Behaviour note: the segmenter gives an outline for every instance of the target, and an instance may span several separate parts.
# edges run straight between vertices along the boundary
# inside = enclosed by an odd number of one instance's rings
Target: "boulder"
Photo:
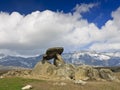
[[[100,69],[99,73],[100,73],[101,78],[107,80],[115,80],[115,77],[113,73],[110,69]]]
[[[65,64],[61,66],[57,67],[54,65],[46,62],[45,64],[42,64],[42,62],[40,62],[33,68],[35,69],[33,69],[31,74],[34,76],[41,76],[48,77],[50,79],[56,79],[63,80],[70,79],[74,78],[75,68],[74,66],[69,64]]]
[[[76,69],[75,76],[75,80],[88,80],[89,78],[87,74],[87,71],[81,68],[80,67],[77,71]]]
[[[68,80],[73,79],[74,79],[75,69],[74,65],[69,64],[66,64],[62,65],[62,66],[57,68],[56,72],[56,76],[60,77],[60,78],[65,80],[66,79],[70,79]]]
[[[54,73],[55,73],[57,68],[53,65],[47,62],[43,64],[41,61],[37,63],[33,69],[31,73],[31,74],[37,76],[35,75],[40,76],[47,76],[48,77],[54,75]]]
[[[75,74],[75,80],[89,80],[87,79],[92,80],[99,80],[100,79],[98,70],[93,68],[92,66],[84,65],[80,66],[79,66],[76,71]]]

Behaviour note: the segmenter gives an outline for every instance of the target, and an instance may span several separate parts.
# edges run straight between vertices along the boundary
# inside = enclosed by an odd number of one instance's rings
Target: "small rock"
[[[67,84],[63,82],[60,83],[61,86],[65,86]]]
[[[3,77],[4,76],[0,76],[1,80]]]
[[[53,85],[64,86],[67,84],[63,82],[55,82],[57,83],[53,83]]]
[[[75,84],[85,85],[87,83],[85,81],[79,80],[75,80],[74,83]]]
[[[32,86],[31,85],[27,85],[23,87],[22,86],[22,90],[27,90],[32,89]]]

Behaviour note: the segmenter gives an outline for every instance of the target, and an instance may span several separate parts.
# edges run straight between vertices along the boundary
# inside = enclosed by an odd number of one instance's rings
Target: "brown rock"
[[[63,65],[64,64],[65,64],[64,60],[63,60],[61,55],[60,54],[56,54],[56,56],[54,60],[54,65],[59,66]]]
[[[40,76],[38,75],[43,76],[48,76],[46,77],[54,75],[54,73],[56,69],[57,68],[53,65],[47,62],[43,64],[41,63],[43,62],[38,62],[35,66],[33,70],[32,71],[32,75],[35,75]]]

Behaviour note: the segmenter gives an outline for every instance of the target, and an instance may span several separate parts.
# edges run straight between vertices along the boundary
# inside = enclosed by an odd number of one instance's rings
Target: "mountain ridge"
[[[115,53],[109,52],[104,52],[100,53],[93,51],[80,51],[80,52],[64,53],[63,52],[62,56],[66,63],[70,63],[72,64],[79,65],[83,64],[95,66],[120,66],[120,52],[113,52]],[[40,55],[33,57],[27,57],[17,56],[13,56],[2,54],[0,54],[0,65],[7,66],[15,66],[19,67],[32,68],[36,65],[35,64],[41,60],[42,60],[42,55]]]

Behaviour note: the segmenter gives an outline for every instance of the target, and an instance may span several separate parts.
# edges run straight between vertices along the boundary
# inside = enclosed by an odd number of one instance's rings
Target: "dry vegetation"
[[[120,72],[116,72],[115,75],[120,81]]]
[[[31,90],[119,90],[120,88],[120,83],[118,82],[104,82],[102,81],[103,82],[98,81],[100,82],[96,81],[98,82],[94,81],[90,81],[85,85],[84,86],[80,85],[73,84],[72,82],[67,82],[67,85],[63,86],[58,85],[54,85],[55,82],[48,81],[46,82],[35,82],[37,83],[33,82],[35,83],[30,83],[34,88]]]
[[[77,85],[72,82],[71,82],[66,81],[65,83],[67,84],[62,86],[60,85],[54,85],[55,82],[59,82],[60,84],[60,81],[45,81],[46,82],[33,82],[29,83],[34,87],[32,90],[120,90],[120,82],[108,81],[88,81],[86,85],[82,86],[84,85]],[[119,78],[120,81],[120,72],[118,72],[114,74]],[[62,82],[63,82],[65,81],[61,81]]]

